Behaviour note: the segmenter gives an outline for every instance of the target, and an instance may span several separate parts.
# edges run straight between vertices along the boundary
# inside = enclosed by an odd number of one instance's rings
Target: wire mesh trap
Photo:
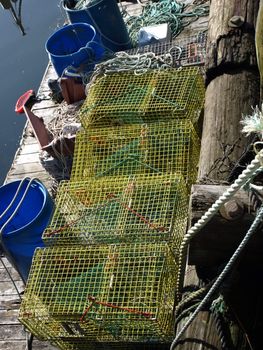
[[[84,128],[94,127],[121,126],[119,125],[138,123],[149,123],[161,121],[167,121],[170,119],[188,119],[196,123],[203,107],[204,95],[204,82],[198,67],[189,67],[187,68],[160,70],[151,70],[143,74],[137,75],[132,72],[128,72],[116,73],[98,78],[89,90],[88,96],[85,101],[80,111],[79,116]]]
[[[173,332],[175,287],[177,272],[177,263],[174,255],[167,244],[131,244],[129,245],[105,245],[85,247],[81,246],[69,247],[50,247],[36,250],[20,310],[19,319],[24,326],[36,336],[46,340],[84,340],[108,342],[170,342]]]
[[[165,350],[169,349],[170,343],[152,342],[145,343],[141,343],[133,342],[135,343],[119,342],[97,342],[91,341],[87,339],[76,339],[72,338],[65,340],[59,340],[53,341],[54,345],[63,350],[95,350],[93,349],[100,350]]]
[[[71,178],[72,181],[79,181],[93,177],[98,178],[106,176],[118,176],[140,174],[156,174],[168,172],[182,174],[188,186],[195,180],[197,173],[197,166],[199,155],[199,139],[190,120],[182,120],[182,121],[166,123],[155,123],[147,125],[143,124],[128,125],[124,127],[99,128],[93,129],[88,132],[83,131],[77,134]]]
[[[157,175],[149,177],[112,177],[97,180],[91,179],[84,182],[65,182],[61,183],[56,199],[56,208],[51,222],[45,231],[42,238],[46,244],[58,245],[115,243],[167,241],[171,243],[173,247],[178,249],[186,228],[188,205],[188,196],[184,181],[182,177],[172,174],[166,175]]]
[[[172,65],[174,68],[183,66],[200,65],[204,65],[206,56],[206,50],[207,34],[204,32],[198,32],[197,34],[188,36],[183,38],[176,38],[171,41],[168,41],[152,44],[134,48],[130,50],[127,50],[127,53],[131,55],[147,53],[152,52],[158,56],[160,55],[169,54],[172,56]]]

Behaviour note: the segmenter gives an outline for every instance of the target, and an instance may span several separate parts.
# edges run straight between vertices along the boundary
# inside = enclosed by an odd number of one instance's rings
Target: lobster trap
[[[163,121],[167,121],[171,119],[189,119],[195,124],[198,119],[203,106],[205,89],[203,77],[201,75],[198,67],[189,67],[185,68],[161,70],[151,70],[143,74],[137,75],[132,72],[115,73],[98,78],[89,90],[88,96],[81,109],[79,114],[81,122],[84,128],[95,127],[105,127],[120,126],[125,124],[148,123]]]
[[[167,350],[171,343],[152,342],[144,343],[130,343],[124,342],[126,343],[120,342],[97,342],[91,341],[87,339],[76,339],[72,338],[65,340],[59,340],[53,341],[53,344],[62,350],[95,350],[93,349],[100,350]]]
[[[121,243],[165,241],[170,242],[174,248],[178,249],[186,229],[188,206],[188,193],[183,178],[174,174],[165,174],[165,175],[120,177],[109,177],[102,179],[93,179],[77,182],[61,182],[56,199],[56,208],[51,222],[45,231],[42,238],[47,245],[93,244],[110,243]]]
[[[102,245],[98,246],[50,247],[36,250],[20,310],[19,319],[24,326],[33,334],[41,339],[59,341],[87,341],[115,343],[122,342],[134,343],[163,342],[168,342],[172,339],[174,322],[175,287],[178,267],[175,257],[167,244],[158,244]]]
[[[100,128],[92,129],[87,132],[83,131],[77,134],[71,178],[72,181],[80,181],[92,177],[99,178],[107,176],[128,176],[138,174],[143,175],[158,174],[167,172],[181,174],[189,186],[195,180],[197,173],[197,166],[200,146],[198,137],[192,124],[188,119],[176,122],[164,123],[143,124],[127,125],[123,127]]]
[[[176,38],[171,41],[167,41],[136,47],[126,51],[131,55],[142,54],[150,52],[153,52],[157,57],[163,55],[171,55],[172,61],[172,65],[174,68],[184,66],[200,65],[204,65],[206,56],[206,50],[207,34],[204,32],[198,32],[197,34],[191,35],[187,35],[186,37]]]

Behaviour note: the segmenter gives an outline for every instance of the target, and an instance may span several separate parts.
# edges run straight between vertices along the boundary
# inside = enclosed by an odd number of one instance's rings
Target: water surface
[[[0,184],[2,184],[9,169],[20,140],[21,133],[25,124],[25,116],[15,114],[14,107],[18,97],[23,94],[26,90],[31,89],[37,90],[48,62],[48,57],[45,48],[45,43],[48,37],[56,30],[57,26],[62,24],[65,18],[65,13],[59,8],[59,0],[23,0],[22,5],[22,18],[26,33],[24,37],[14,22],[9,11],[3,9],[0,4],[0,65],[1,69],[0,76],[0,174]]]

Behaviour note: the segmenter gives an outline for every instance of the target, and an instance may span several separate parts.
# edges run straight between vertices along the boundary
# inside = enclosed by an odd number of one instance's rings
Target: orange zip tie
[[[154,224],[153,224],[143,216],[139,213],[127,205],[118,200],[116,195],[112,194],[109,194],[109,196],[110,196],[123,207],[132,213],[146,224],[155,229],[162,232],[166,231],[165,227],[161,226],[162,227],[159,227]]]
[[[91,303],[87,308],[82,315],[80,319],[81,322],[83,322],[85,317],[90,310],[93,305],[96,304],[124,311],[135,314],[141,315],[147,318],[153,317],[153,314],[148,312],[144,312],[133,309],[122,307],[106,302],[98,301],[92,296],[88,296],[88,300],[92,302]]]

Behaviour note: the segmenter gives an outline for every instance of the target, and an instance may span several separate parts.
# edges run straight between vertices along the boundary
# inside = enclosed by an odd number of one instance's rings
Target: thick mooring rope
[[[219,197],[219,198],[209,209],[198,221],[195,225],[188,230],[186,235],[185,235],[180,247],[179,260],[178,262],[179,266],[178,276],[176,289],[178,301],[180,300],[180,292],[183,284],[184,274],[184,266],[186,259],[188,245],[190,241],[212,218],[225,203],[245,184],[254,174],[256,170],[262,166],[263,156],[263,151],[260,151],[255,158],[239,176],[236,180],[224,194]]]
[[[188,327],[192,322],[200,311],[211,301],[214,295],[218,290],[226,276],[230,271],[232,267],[243,250],[251,237],[256,231],[258,227],[261,223],[263,218],[263,204],[259,210],[251,226],[245,236],[225,267],[212,286],[202,301],[180,331],[174,340],[171,345],[170,350],[173,350],[181,337]]]

